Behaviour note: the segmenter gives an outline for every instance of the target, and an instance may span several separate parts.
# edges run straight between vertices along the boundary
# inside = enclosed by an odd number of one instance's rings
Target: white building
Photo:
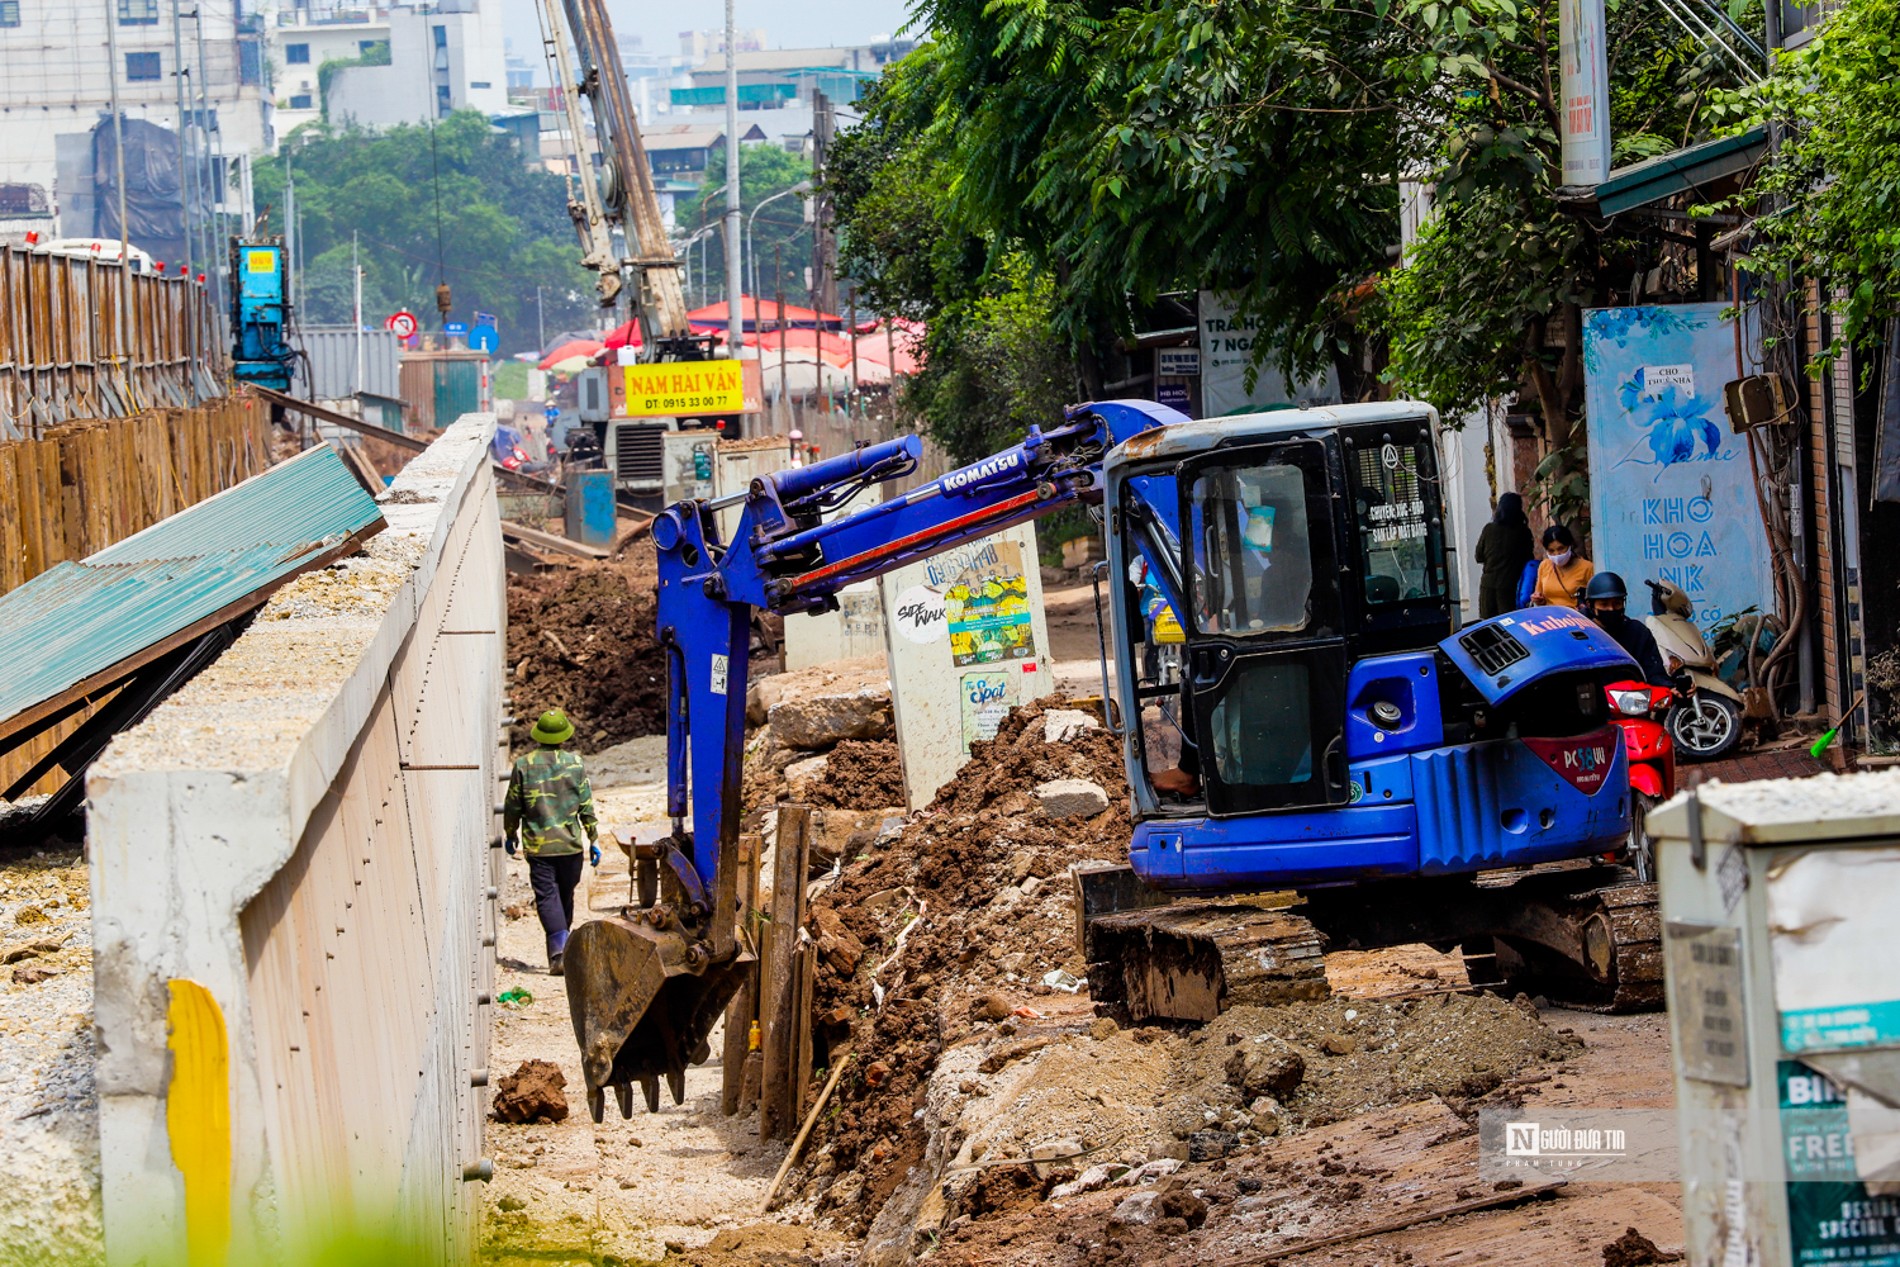
[[[465,108],[496,116],[509,110],[505,45],[499,0],[439,0],[431,5],[396,6],[386,10],[390,56],[389,65],[344,67],[333,74],[327,96],[331,124],[377,129],[424,122]]]
[[[267,26],[271,89],[275,104],[275,127],[279,137],[287,137],[299,127],[322,118],[321,69],[326,63],[384,59],[389,57],[390,23],[387,10],[375,7],[326,10],[286,6],[277,10]]]
[[[37,228],[45,236],[92,236],[99,231],[95,175],[112,187],[117,164],[95,174],[95,151],[111,155],[110,124],[101,147],[95,147],[93,132],[109,119],[114,81],[129,128],[127,186],[133,240],[161,259],[179,260],[178,247],[154,238],[182,239],[176,136],[181,123],[179,95],[181,59],[186,90],[183,121],[205,177],[196,205],[209,205],[231,217],[233,227],[247,224],[250,204],[250,160],[273,143],[271,104],[266,92],[261,18],[242,13],[242,0],[196,0],[181,6],[161,0],[99,0],[90,4],[0,0],[0,205],[0,231],[13,235]],[[140,235],[140,223],[164,225],[163,233]],[[141,145],[155,157],[147,170]],[[108,209],[116,237],[117,206]],[[168,149],[170,162],[156,161]]]

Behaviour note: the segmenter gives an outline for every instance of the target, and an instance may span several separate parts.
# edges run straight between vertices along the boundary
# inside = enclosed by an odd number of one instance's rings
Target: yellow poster
[[[625,365],[626,417],[640,417],[740,413],[744,406],[742,362],[734,360],[711,360],[692,362],[665,362]]]

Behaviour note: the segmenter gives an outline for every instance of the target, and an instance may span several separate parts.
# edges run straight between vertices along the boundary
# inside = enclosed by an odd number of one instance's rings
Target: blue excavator
[[[1203,1021],[1234,1005],[1325,996],[1324,947],[1424,943],[1462,951],[1472,982],[1613,1011],[1657,1006],[1662,990],[1655,889],[1627,865],[1631,799],[1623,744],[1607,713],[1605,683],[1635,672],[1627,655],[1588,619],[1565,609],[1535,608],[1459,627],[1429,406],[1399,401],[1196,420],[1150,402],[1083,403],[1012,448],[864,509],[847,508],[857,493],[915,470],[921,445],[910,436],[754,479],[742,494],[670,505],[652,525],[659,566],[658,627],[668,678],[668,839],[636,846],[628,908],[577,929],[566,950],[567,989],[593,1117],[599,1121],[609,1086],[628,1115],[636,1082],[655,1111],[662,1079],[679,1102],[687,1066],[709,1056],[709,1033],[756,958],[738,919],[736,873],[749,643],[754,614],[827,611],[846,586],[1067,506],[1095,507],[1106,538],[1109,599],[1103,637],[1104,715],[1122,738],[1135,822],[1126,863],[1077,870],[1078,921],[1095,1005],[1137,1020]],[[731,540],[721,539],[714,511],[744,506]]]

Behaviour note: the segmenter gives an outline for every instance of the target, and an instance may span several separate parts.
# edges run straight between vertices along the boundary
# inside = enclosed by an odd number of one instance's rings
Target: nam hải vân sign
[[[625,414],[630,417],[740,413],[744,406],[742,362],[735,360],[710,360],[695,362],[672,362],[639,364],[624,366],[626,391]]]

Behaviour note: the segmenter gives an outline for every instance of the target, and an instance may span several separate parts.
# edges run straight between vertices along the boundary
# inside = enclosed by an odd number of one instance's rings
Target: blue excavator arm
[[[667,508],[652,525],[659,565],[658,628],[668,679],[668,810],[673,830],[665,840],[633,844],[637,906],[575,929],[564,956],[568,995],[591,1116],[601,1122],[607,1087],[613,1088],[623,1115],[631,1114],[633,1084],[641,1085],[649,1111],[658,1109],[660,1082],[682,1103],[685,1068],[709,1056],[708,1035],[756,958],[738,928],[737,871],[749,643],[753,611],[812,612],[835,606],[838,590],[982,536],[1073,505],[1102,502],[1104,455],[1132,435],[1188,420],[1153,403],[1130,401],[1077,406],[1052,430],[1032,429],[1022,443],[880,504],[840,514],[856,492],[914,471],[922,447],[915,437],[873,445],[830,460],[757,477],[744,492],[719,502],[685,501]],[[715,512],[744,503],[732,540],[721,539]]]
[[[732,949],[718,940],[731,935],[732,858],[737,840],[751,614],[755,608],[786,614],[834,608],[839,590],[964,543],[1075,504],[1099,504],[1103,494],[1102,458],[1109,449],[1140,432],[1188,419],[1172,409],[1141,400],[1074,406],[1061,426],[1047,431],[1032,428],[1022,443],[882,503],[825,518],[862,489],[914,471],[922,447],[917,437],[905,437],[755,479],[742,496],[744,509],[731,542],[719,540],[713,502],[681,502],[664,511],[653,527],[659,565],[659,636],[669,668],[668,811],[676,828],[662,860],[687,897],[713,914],[714,958]]]

